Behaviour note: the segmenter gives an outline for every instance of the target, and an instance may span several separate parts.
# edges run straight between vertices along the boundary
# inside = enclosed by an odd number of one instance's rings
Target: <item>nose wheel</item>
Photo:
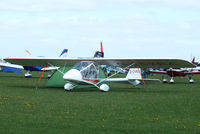
[[[102,84],[99,88],[101,91],[105,92],[109,91],[110,87],[106,84]]]
[[[48,78],[49,80],[52,76],[52,74],[48,74]]]
[[[167,80],[168,76],[169,75],[164,74],[162,75],[163,83],[168,83],[168,78]],[[166,79],[166,77],[167,77],[167,78]]]
[[[64,87],[65,91],[69,91],[73,90],[73,89],[75,86],[73,84],[69,83],[65,84]]]
[[[163,79],[163,83],[167,83],[169,81],[167,79]]]
[[[23,75],[25,76],[23,77],[27,78],[31,78],[32,77],[32,73],[31,75],[29,71]]]

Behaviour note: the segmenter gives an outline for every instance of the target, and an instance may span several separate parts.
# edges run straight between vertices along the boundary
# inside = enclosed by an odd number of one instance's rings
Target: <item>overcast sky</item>
[[[200,0],[0,0],[0,57],[10,57],[27,56],[25,49],[27,49],[31,52],[33,56],[41,56],[54,57],[59,55],[64,48],[69,49],[68,57],[88,57],[93,56],[94,52],[99,49],[100,41],[103,41],[104,49],[106,57],[165,57],[180,58],[190,60],[191,55],[196,56],[196,59],[200,61]]]

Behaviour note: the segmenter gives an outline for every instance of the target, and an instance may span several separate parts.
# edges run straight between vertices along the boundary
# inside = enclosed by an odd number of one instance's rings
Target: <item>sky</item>
[[[145,57],[149,58],[156,57],[154,58],[165,57],[178,58],[187,60],[191,60],[192,55],[196,57],[196,60],[200,61],[200,0],[0,0],[0,57],[4,58],[11,57],[23,57],[28,55],[25,51],[26,49],[30,51],[33,56],[58,57],[63,49],[65,48],[69,50],[68,57],[89,57],[93,56],[95,51],[100,49],[100,41],[103,42],[105,57],[109,58],[110,57],[115,58],[122,57],[134,58]]]

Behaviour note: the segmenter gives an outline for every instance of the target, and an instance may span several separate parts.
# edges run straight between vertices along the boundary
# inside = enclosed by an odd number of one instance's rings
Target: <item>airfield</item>
[[[9,134],[13,133],[28,134],[44,133],[53,134],[55,133],[60,134],[115,134],[121,133],[126,134],[132,133],[145,134],[200,134],[200,76],[192,76],[196,83],[192,84],[189,84],[187,78],[175,78],[175,84],[156,84],[143,86],[131,87],[130,85],[118,84],[111,84],[111,90],[108,92],[100,92],[97,88],[77,89],[67,92],[62,88],[47,88],[44,86],[47,79],[43,78],[37,89],[37,82],[41,73],[33,72],[33,78],[28,79],[24,78],[23,74],[11,73],[0,73],[0,134]],[[150,78],[161,78],[160,74]]]

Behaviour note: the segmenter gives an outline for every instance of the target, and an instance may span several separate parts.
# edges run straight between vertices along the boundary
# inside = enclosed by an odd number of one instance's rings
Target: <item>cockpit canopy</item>
[[[85,68],[90,64],[93,62],[91,61],[82,61],[78,63],[72,68],[75,69],[76,69],[80,71]]]
[[[92,80],[98,80],[99,78],[99,67],[95,62],[89,61],[82,61],[80,62],[76,65],[75,65],[73,69],[75,69],[79,70],[81,74],[83,79]]]

